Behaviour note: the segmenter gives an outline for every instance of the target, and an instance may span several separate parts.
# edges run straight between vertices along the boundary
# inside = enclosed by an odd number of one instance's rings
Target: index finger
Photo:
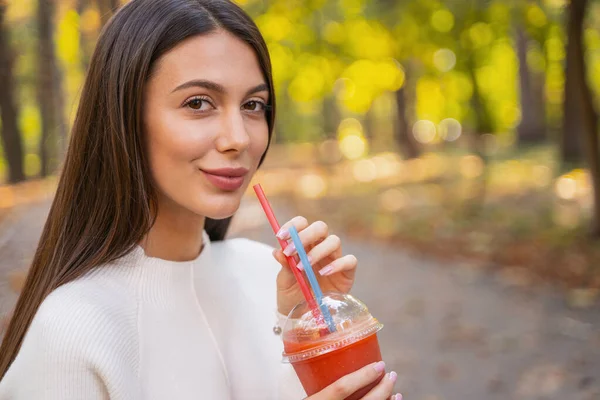
[[[289,221],[282,225],[280,229],[275,236],[282,240],[286,240],[290,238],[289,229],[293,225],[299,232],[309,226],[307,219],[301,216],[296,216]]]

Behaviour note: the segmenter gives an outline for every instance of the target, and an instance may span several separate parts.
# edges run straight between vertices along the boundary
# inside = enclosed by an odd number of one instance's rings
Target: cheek
[[[250,145],[249,151],[253,160],[254,160],[256,166],[258,166],[260,159],[266,150],[268,145],[269,139],[268,126],[266,122],[257,124],[250,133],[251,140]]]
[[[195,121],[183,119],[177,116],[172,113],[166,112],[161,114],[156,114],[148,119],[147,129],[150,158],[153,168],[169,167],[170,165],[190,163],[194,160],[201,157],[210,148],[210,134],[198,135],[198,125]],[[209,127],[203,127],[203,131],[209,129]]]

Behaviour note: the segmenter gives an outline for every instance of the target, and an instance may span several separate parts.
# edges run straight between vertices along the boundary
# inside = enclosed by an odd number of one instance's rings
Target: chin
[[[197,214],[216,220],[224,219],[233,216],[238,210],[240,205],[241,199],[237,198],[228,198],[226,199],[216,199],[208,204],[205,202],[197,207]]]

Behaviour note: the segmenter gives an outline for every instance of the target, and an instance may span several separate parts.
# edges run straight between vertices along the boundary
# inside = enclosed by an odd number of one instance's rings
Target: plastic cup
[[[337,330],[330,334],[324,321],[317,321],[310,307],[304,302],[300,303],[290,312],[282,331],[284,346],[283,361],[291,363],[308,396],[319,392],[342,377],[355,371],[371,363],[382,360],[377,333],[383,326],[370,313],[364,303],[349,294],[331,292],[324,295],[322,303],[328,307]],[[380,382],[381,378],[349,396],[345,400],[359,400]]]

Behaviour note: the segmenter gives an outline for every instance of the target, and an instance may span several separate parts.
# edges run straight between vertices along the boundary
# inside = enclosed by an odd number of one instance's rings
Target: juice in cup
[[[338,293],[328,293],[323,298],[323,302],[329,309],[336,327],[336,332],[329,332],[321,321],[316,321],[311,310],[304,302],[296,306],[290,313],[283,330],[284,352],[284,362],[290,362],[299,378],[306,392],[310,396],[320,391],[340,378],[369,364],[382,360],[376,333],[383,327],[369,312],[365,305],[351,295]],[[356,400],[361,398],[380,382],[381,378],[349,396],[346,400]]]

